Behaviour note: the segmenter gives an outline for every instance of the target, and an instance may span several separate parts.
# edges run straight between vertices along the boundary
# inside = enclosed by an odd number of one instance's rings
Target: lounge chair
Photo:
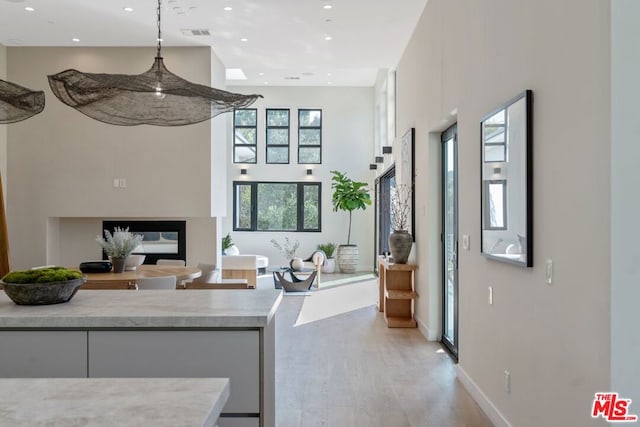
[[[318,272],[314,271],[304,280],[299,282],[290,281],[284,278],[283,274],[279,272],[274,272],[283,289],[288,292],[304,292],[308,291],[311,287],[316,277],[317,273]]]

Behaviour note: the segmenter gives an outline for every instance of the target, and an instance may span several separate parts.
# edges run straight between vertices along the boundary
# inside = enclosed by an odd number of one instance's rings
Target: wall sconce
[[[247,174],[247,170],[246,168],[242,168],[241,170],[240,168],[240,173],[241,175],[245,175]]]
[[[370,170],[376,170],[377,168],[377,164],[373,163],[374,164],[370,164],[369,167]]]
[[[376,156],[375,159],[375,163],[383,163],[384,161],[384,157],[382,156]]]
[[[306,175],[312,175],[313,173],[313,169],[309,168],[307,169],[306,170]]]
[[[392,146],[383,146],[382,149],[383,154],[391,154],[392,152]]]

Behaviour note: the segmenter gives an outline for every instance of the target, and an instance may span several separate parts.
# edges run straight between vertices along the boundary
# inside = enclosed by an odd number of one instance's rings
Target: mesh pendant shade
[[[45,101],[45,96],[43,91],[33,91],[13,83],[2,80],[0,80],[0,124],[5,124],[17,122],[27,119],[39,113],[44,109]]]
[[[76,70],[67,70],[48,77],[50,86],[54,94],[64,103],[92,118],[105,123],[128,126],[144,124],[160,126],[178,126],[198,123],[209,119],[219,114],[232,111],[236,108],[245,108],[262,95],[242,95],[192,83],[170,72],[165,66],[161,57],[156,57],[153,67],[143,74],[136,75],[84,73]]]

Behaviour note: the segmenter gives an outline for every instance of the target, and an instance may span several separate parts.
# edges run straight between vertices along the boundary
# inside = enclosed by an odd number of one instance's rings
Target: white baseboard
[[[437,341],[440,339],[439,338],[435,332],[436,331],[431,331],[424,322],[417,318],[416,319],[418,326],[418,328],[422,335],[429,341]]]
[[[458,378],[465,388],[496,427],[512,427],[505,417],[500,412],[487,397],[461,366],[458,363],[456,366]]]

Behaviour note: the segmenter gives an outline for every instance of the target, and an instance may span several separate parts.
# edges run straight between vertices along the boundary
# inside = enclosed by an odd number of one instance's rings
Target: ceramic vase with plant
[[[303,259],[297,256],[297,251],[299,248],[300,243],[296,240],[292,242],[288,237],[285,237],[284,242],[282,245],[275,239],[271,239],[271,243],[273,247],[279,250],[289,262],[290,267],[295,271],[299,271],[303,268],[304,264]]]
[[[334,256],[334,252],[336,248],[335,244],[331,242],[323,243],[317,245],[317,249],[324,252],[326,256],[326,260],[325,265],[323,265],[321,269],[322,273],[335,273],[335,265],[336,265]]]
[[[408,260],[412,247],[413,241],[413,237],[408,231],[409,216],[411,213],[411,189],[408,185],[401,184],[392,189],[391,194],[391,224],[393,231],[389,237],[389,248],[392,256],[395,263],[402,264],[406,264]]]
[[[355,181],[349,178],[345,174],[338,171],[331,171],[332,175],[332,188],[334,191],[332,197],[333,211],[343,210],[349,213],[349,222],[347,244],[338,246],[337,258],[337,262],[341,272],[346,273],[354,273],[357,267],[359,258],[359,253],[357,245],[350,244],[350,238],[352,222],[352,214],[354,210],[359,209],[365,210],[367,206],[373,204],[367,187],[367,183]]]
[[[128,228],[123,229],[119,227],[115,227],[113,234],[108,230],[104,230],[104,236],[97,236],[96,240],[110,259],[113,265],[113,271],[116,273],[120,273],[124,272],[126,258],[128,257],[143,240],[143,235],[131,233]]]

